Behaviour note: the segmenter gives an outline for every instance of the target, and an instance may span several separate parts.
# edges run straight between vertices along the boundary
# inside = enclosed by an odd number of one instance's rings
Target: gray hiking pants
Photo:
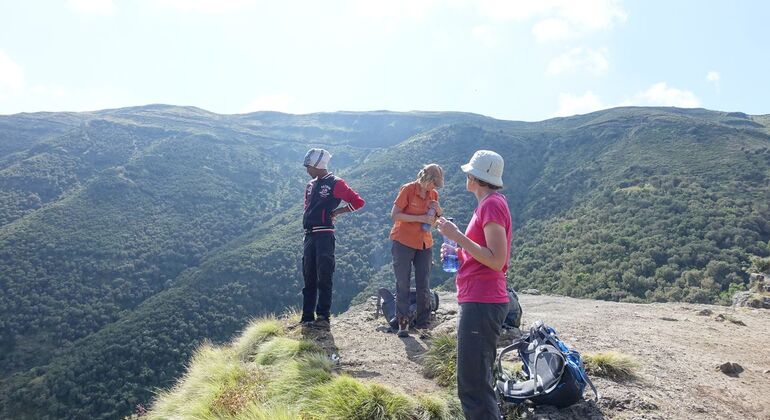
[[[493,304],[489,303],[461,303],[457,334],[458,347],[457,352],[457,377],[458,395],[466,419],[479,420],[500,420],[500,414],[494,387],[493,365],[496,357],[496,346],[501,330],[502,323],[508,311],[508,303]]]
[[[430,248],[420,250],[409,247],[397,241],[392,241],[393,268],[396,279],[396,316],[410,316],[410,282],[412,265],[414,266],[415,276],[415,285],[417,296],[416,300],[415,325],[419,327],[425,326],[430,321],[430,309],[429,278],[432,260],[432,249]]]

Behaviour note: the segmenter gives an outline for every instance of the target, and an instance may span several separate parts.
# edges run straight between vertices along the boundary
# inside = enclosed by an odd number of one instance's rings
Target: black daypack
[[[516,293],[512,288],[508,287],[507,291],[509,299],[509,309],[505,319],[502,326],[507,329],[520,328],[521,322],[522,312],[522,308],[519,302],[518,297]]]
[[[393,330],[398,330],[398,321],[396,317],[396,300],[394,294],[384,287],[378,290],[378,307]],[[409,297],[410,306],[409,308],[410,328],[415,326],[415,321],[414,316],[416,312],[416,306],[417,296],[416,289],[412,288],[411,287]],[[430,298],[430,311],[434,312],[438,309],[439,303],[439,298],[437,293],[433,290],[429,290]]]
[[[528,400],[537,405],[551,405],[561,408],[571,405],[581,400],[586,383],[590,386],[597,401],[600,395],[586,374],[580,354],[576,350],[568,348],[558,337],[555,330],[538,320],[530,328],[529,332],[501,351],[496,360],[495,371],[497,393],[502,400],[516,404],[521,404]],[[502,368],[502,358],[506,353],[516,350],[523,364],[522,371],[524,379],[519,380]]]

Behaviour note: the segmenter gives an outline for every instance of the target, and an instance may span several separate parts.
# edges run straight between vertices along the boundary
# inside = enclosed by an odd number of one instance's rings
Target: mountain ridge
[[[747,284],[746,268],[752,255],[770,255],[770,187],[770,139],[767,135],[768,117],[714,111],[659,108],[618,108],[575,117],[531,123],[502,121],[463,113],[422,116],[408,113],[288,116],[289,125],[262,120],[263,126],[250,124],[265,115],[230,116],[194,117],[201,110],[162,106],[162,113],[151,107],[109,110],[109,115],[85,122],[65,113],[38,127],[27,124],[46,119],[37,115],[13,130],[15,118],[0,117],[0,164],[0,221],[12,221],[0,224],[0,287],[6,292],[0,303],[0,372],[0,387],[7,398],[52,416],[97,417],[131,409],[131,402],[149,399],[148,385],[170,382],[201,339],[226,340],[241,326],[243,319],[298,303],[301,192],[307,177],[298,163],[308,147],[326,145],[335,155],[331,165],[369,202],[360,213],[340,217],[334,311],[367,298],[372,288],[393,283],[388,268],[387,213],[397,187],[413,178],[422,163],[436,162],[445,167],[447,188],[441,190],[442,206],[463,224],[473,209],[458,167],[478,148],[497,150],[506,158],[505,190],[517,229],[509,282],[519,288],[533,287],[567,295],[631,301],[684,300],[710,303]],[[451,282],[449,276],[433,270],[433,286]],[[726,124],[733,120],[754,122],[762,127]],[[94,399],[111,402],[111,409],[96,407]],[[122,349],[106,359],[106,348]],[[65,396],[56,389],[71,389]]]

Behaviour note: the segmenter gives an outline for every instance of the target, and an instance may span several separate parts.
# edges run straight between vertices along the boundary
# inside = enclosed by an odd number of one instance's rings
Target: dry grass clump
[[[636,370],[638,366],[638,362],[631,356],[615,351],[604,352],[589,354],[584,354],[582,358],[585,364],[587,370],[590,374],[610,379],[616,381],[632,380],[636,377]]]

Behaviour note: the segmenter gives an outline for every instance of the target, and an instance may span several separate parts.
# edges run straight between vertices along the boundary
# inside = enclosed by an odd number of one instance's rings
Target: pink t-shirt
[[[506,274],[509,258],[506,258],[506,262],[501,271],[496,271],[474,259],[468,252],[462,249],[462,262],[456,278],[457,298],[459,303],[471,302],[480,303],[507,303],[509,300],[506,288]],[[472,240],[483,247],[487,245],[483,229],[487,223],[494,222],[504,227],[507,240],[507,256],[510,257],[512,237],[511,217],[505,196],[497,192],[493,192],[482,200],[477,207],[467,228],[465,234]]]

